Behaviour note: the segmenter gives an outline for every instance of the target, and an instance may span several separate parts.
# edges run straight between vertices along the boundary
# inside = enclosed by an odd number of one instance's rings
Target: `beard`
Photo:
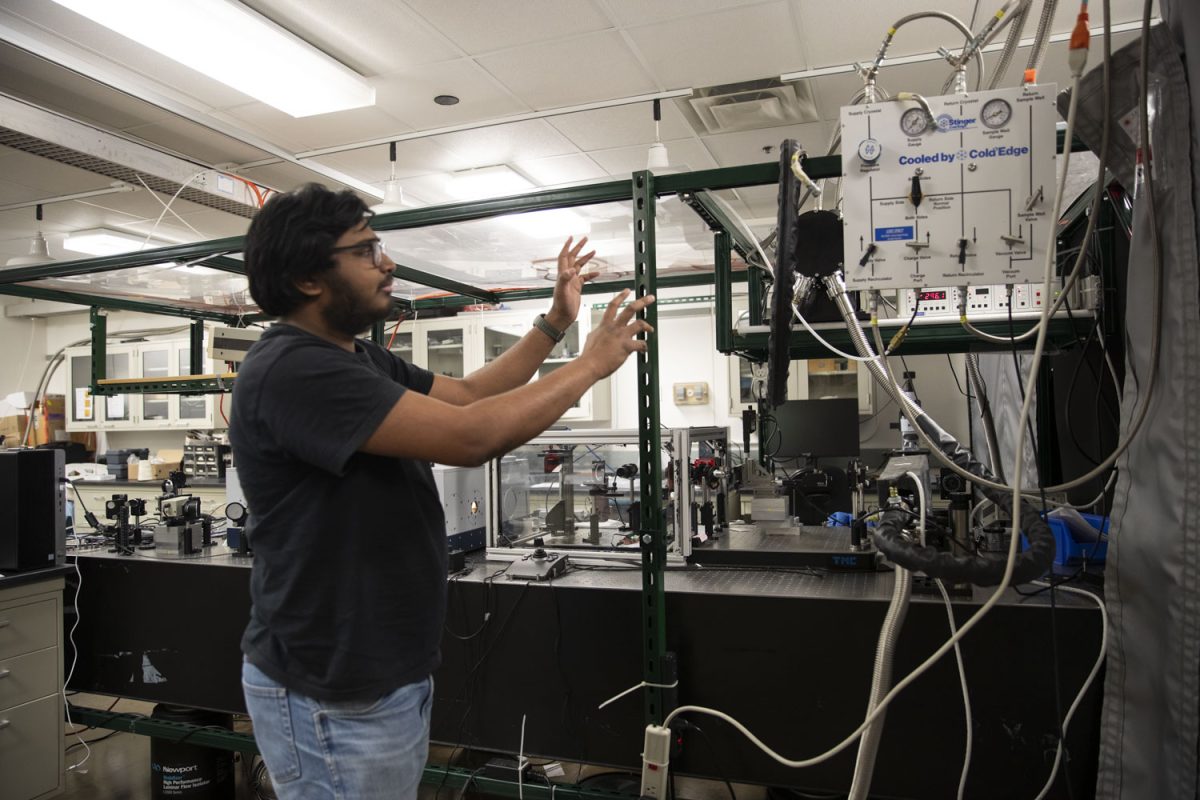
[[[390,300],[386,303],[380,302],[373,294],[370,302],[356,296],[352,287],[347,284],[335,270],[330,270],[325,277],[330,291],[331,302],[321,311],[322,320],[332,329],[351,337],[356,337],[376,322],[387,318],[390,313],[392,304]]]

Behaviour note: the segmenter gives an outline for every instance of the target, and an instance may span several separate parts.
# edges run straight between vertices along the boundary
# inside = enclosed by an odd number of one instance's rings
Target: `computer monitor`
[[[839,456],[850,457],[858,456],[860,451],[859,440],[858,399],[788,400],[774,409],[770,417],[764,417],[762,425],[761,446],[766,454],[776,460],[784,460],[810,456],[815,458]]]

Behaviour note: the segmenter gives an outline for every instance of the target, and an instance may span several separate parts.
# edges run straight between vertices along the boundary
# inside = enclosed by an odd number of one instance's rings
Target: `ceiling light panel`
[[[60,4],[159,53],[295,117],[302,117],[371,105],[375,97],[374,89],[360,76],[258,14],[241,5],[223,0],[54,0]]]
[[[151,239],[147,241],[145,237],[132,235],[109,229],[100,228],[74,232],[67,235],[63,242],[63,248],[69,251],[98,256],[108,256],[165,246],[166,243]]]

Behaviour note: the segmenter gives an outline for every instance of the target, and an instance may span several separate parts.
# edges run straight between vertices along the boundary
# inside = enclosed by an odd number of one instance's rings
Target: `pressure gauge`
[[[922,108],[912,108],[905,111],[901,117],[900,121],[900,125],[902,132],[911,137],[921,136],[929,127],[929,120],[928,116]]]
[[[984,104],[981,114],[981,121],[984,126],[990,129],[999,129],[1008,124],[1012,116],[1012,108],[1008,101],[1001,98],[994,98]]]
[[[868,164],[873,164],[877,162],[880,157],[882,151],[879,142],[872,138],[867,138],[860,142],[858,149],[858,154],[862,162]]]

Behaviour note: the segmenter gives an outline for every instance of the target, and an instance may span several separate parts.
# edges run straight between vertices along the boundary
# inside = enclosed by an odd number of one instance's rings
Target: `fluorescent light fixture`
[[[457,198],[464,200],[474,200],[523,193],[534,189],[533,184],[505,164],[492,166],[452,173],[452,179],[447,187],[447,192]]]
[[[529,212],[505,215],[497,218],[498,221],[534,239],[553,239],[564,240],[569,236],[574,236],[576,240],[590,232],[590,222],[579,213],[566,209],[548,209]]]
[[[148,241],[143,237],[103,228],[73,232],[69,234],[62,244],[65,250],[96,256],[106,256],[139,251],[164,246],[165,243],[153,240]]]
[[[376,92],[363,77],[242,4],[224,0],[54,0],[61,5],[186,66],[297,118],[373,105]]]

